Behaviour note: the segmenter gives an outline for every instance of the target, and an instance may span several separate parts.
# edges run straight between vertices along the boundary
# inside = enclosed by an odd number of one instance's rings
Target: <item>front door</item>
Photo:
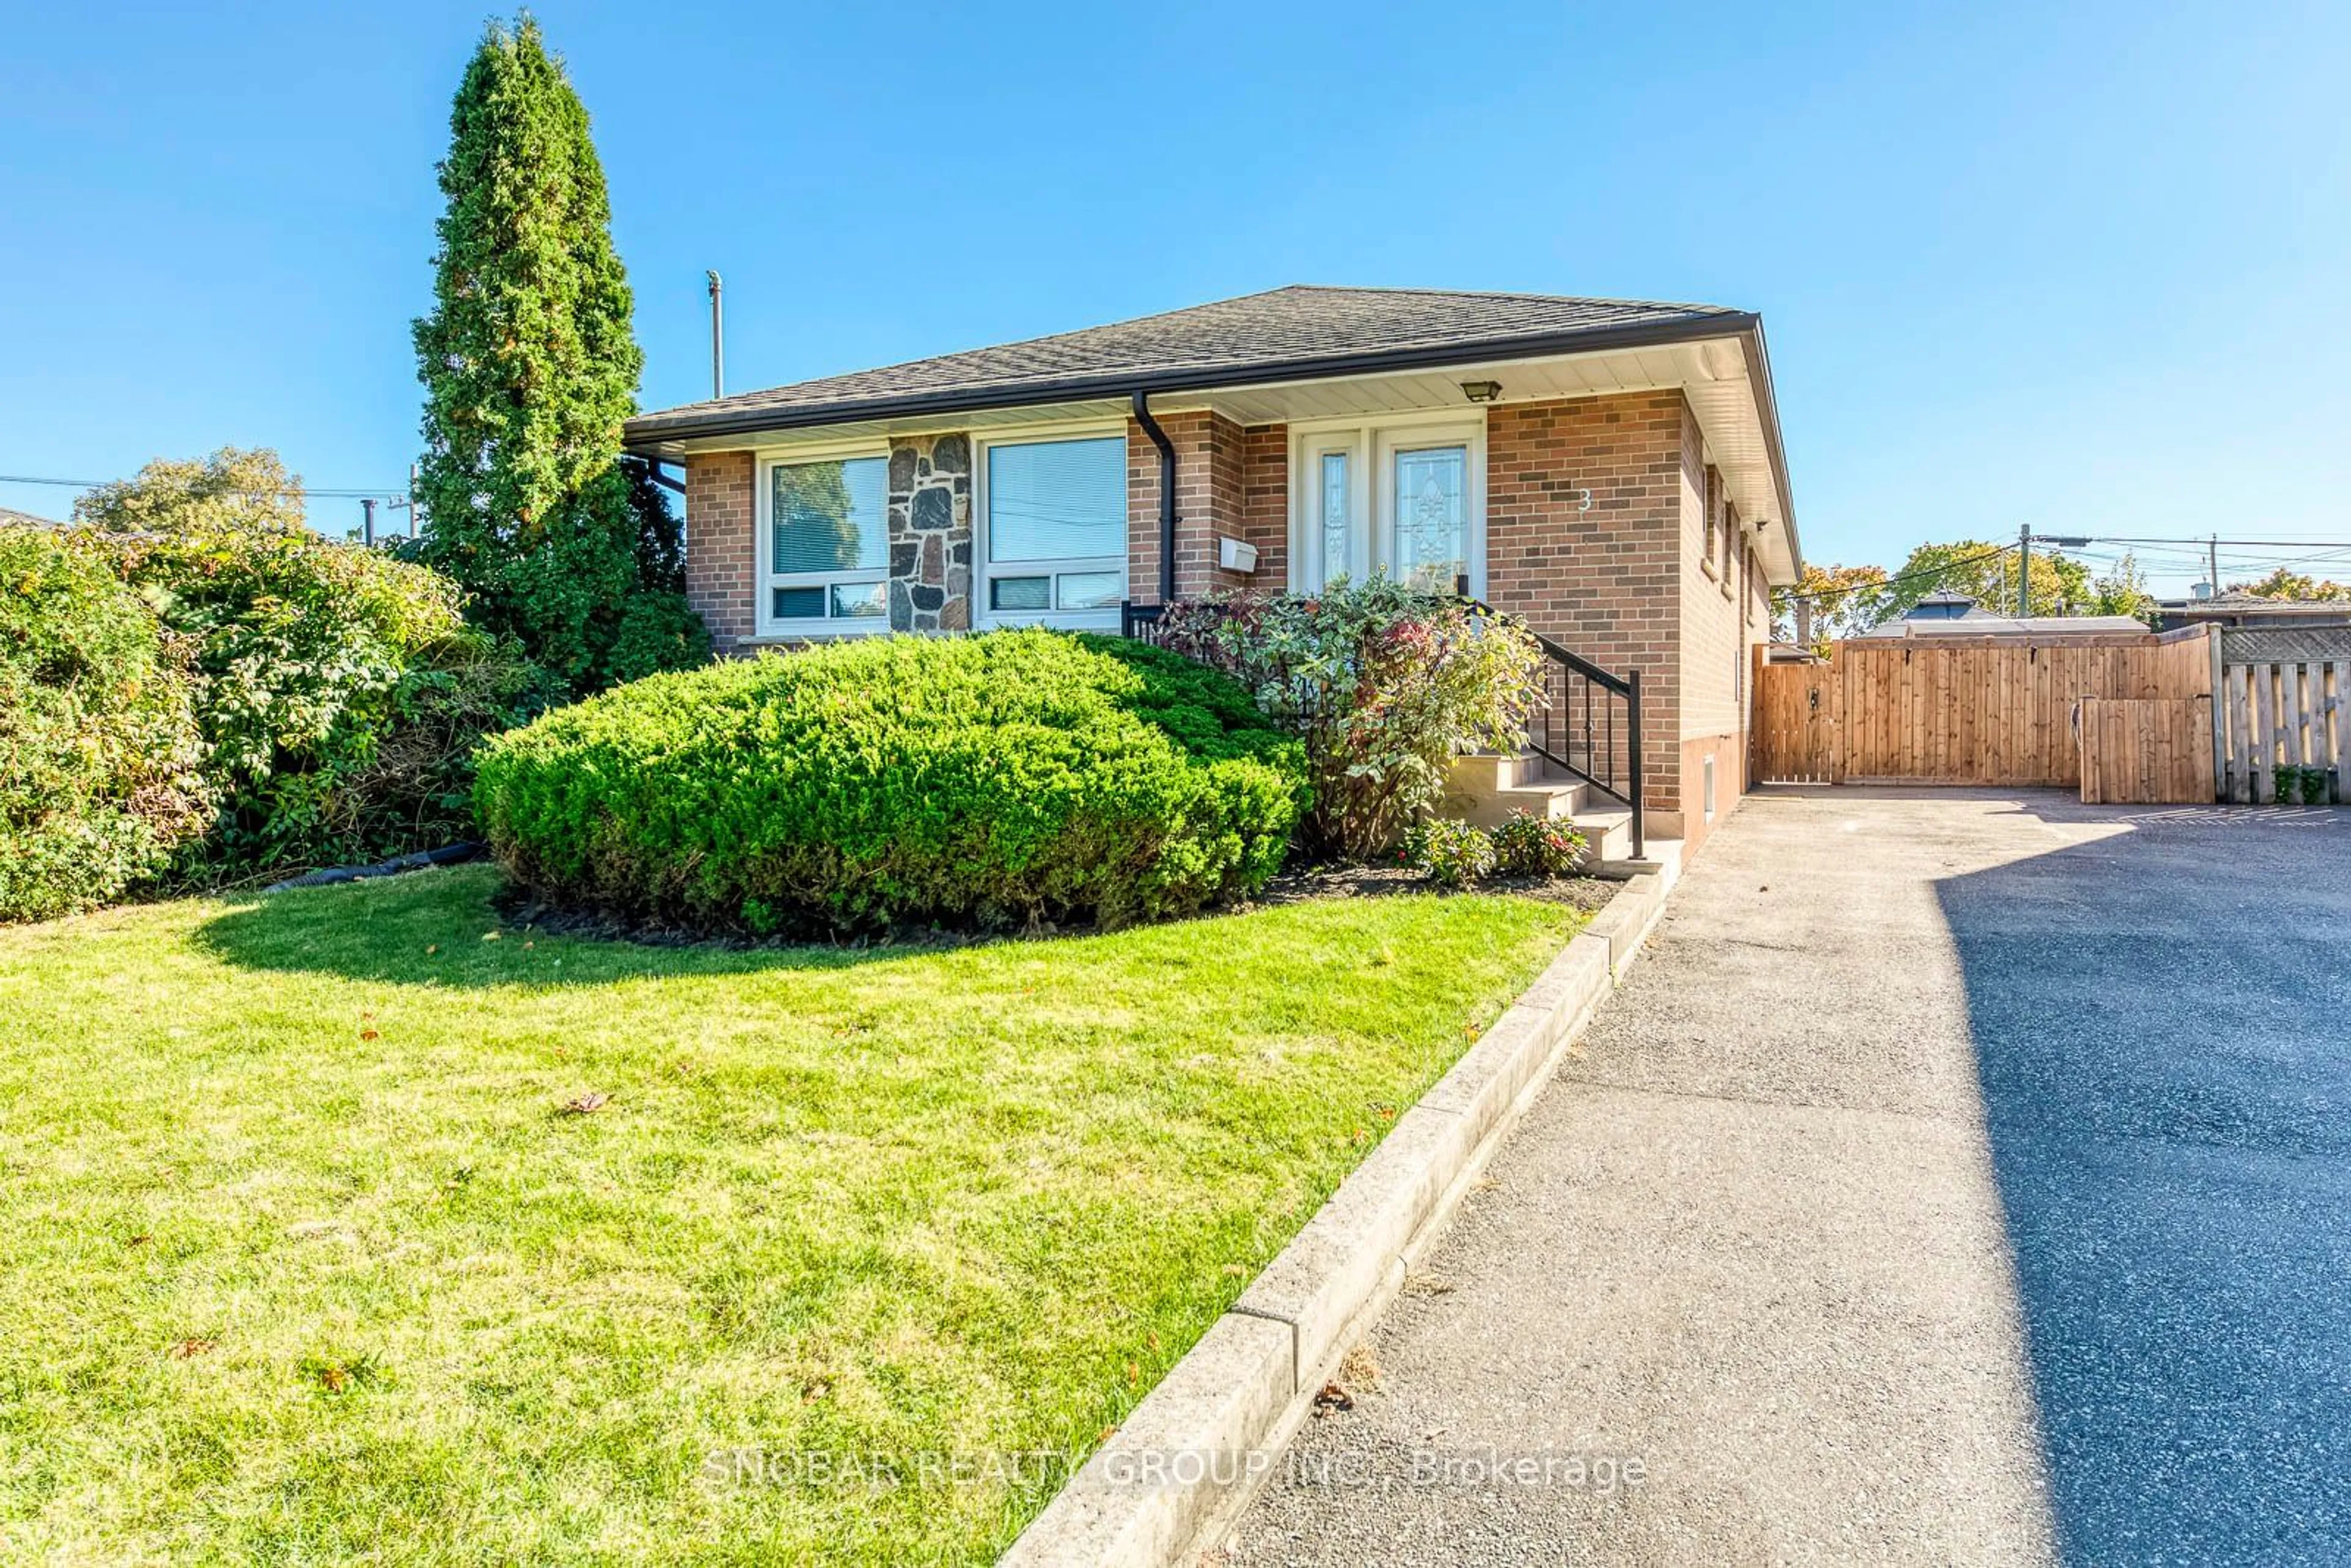
[[[1455,418],[1441,423],[1417,420],[1301,432],[1293,445],[1293,591],[1311,591],[1343,576],[1359,580],[1377,571],[1427,593],[1484,592],[1484,434],[1482,423],[1466,423]]]
[[[1383,433],[1379,441],[1381,488],[1376,540],[1382,564],[1392,577],[1423,593],[1468,592],[1470,578],[1469,446],[1464,440],[1405,433]]]

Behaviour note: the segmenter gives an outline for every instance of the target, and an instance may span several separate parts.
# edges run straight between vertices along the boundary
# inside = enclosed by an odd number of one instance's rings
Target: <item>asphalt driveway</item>
[[[2351,1562],[2351,812],[2085,807],[2056,794],[1825,789],[1750,797],[1686,876],[1645,956],[1365,1344],[1349,1375],[1354,1407],[1310,1422],[1224,1552],[1238,1563],[2154,1563]]]

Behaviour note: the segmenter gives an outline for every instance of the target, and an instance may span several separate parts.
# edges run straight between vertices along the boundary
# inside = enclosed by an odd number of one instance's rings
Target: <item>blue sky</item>
[[[691,400],[707,388],[703,268],[726,275],[731,390],[1090,324],[1294,281],[1495,288],[1715,302],[1761,310],[1771,343],[1802,540],[1812,559],[1894,563],[1922,539],[2043,532],[2351,540],[2351,382],[2336,366],[2351,326],[2351,12],[2338,6],[600,6],[558,1],[537,8],[592,111],[646,351],[645,406]],[[407,322],[426,305],[447,101],[486,13],[485,5],[68,7],[6,1],[0,109],[0,473],[99,478],[226,444],[277,445],[313,486],[398,488],[415,448],[418,400]],[[68,492],[0,484],[0,505],[62,516]],[[357,521],[356,502],[315,502],[313,521],[334,531]]]

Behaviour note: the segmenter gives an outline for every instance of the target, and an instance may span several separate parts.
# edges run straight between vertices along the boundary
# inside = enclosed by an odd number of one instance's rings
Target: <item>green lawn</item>
[[[1406,896],[1303,904],[1102,936],[878,954],[654,949],[500,930],[493,871],[474,868],[256,899],[182,901],[0,932],[0,1560],[986,1562],[1042,1506],[1055,1481],[924,1479],[920,1455],[1083,1454],[1192,1343],[1424,1088],[1559,948],[1578,917],[1524,898]],[[823,1484],[789,1455],[898,1456],[907,1484]],[[763,1479],[716,1479],[737,1448],[766,1455]]]

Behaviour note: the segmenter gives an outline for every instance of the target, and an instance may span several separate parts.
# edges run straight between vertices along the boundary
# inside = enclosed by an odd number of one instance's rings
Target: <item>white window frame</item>
[[[1300,517],[1300,538],[1288,558],[1295,564],[1289,587],[1298,592],[1318,592],[1336,572],[1343,570],[1351,580],[1360,581],[1371,573],[1374,550],[1370,517],[1371,500],[1369,440],[1361,427],[1302,433],[1297,439],[1293,467],[1298,476],[1294,506]],[[1343,455],[1347,460],[1348,488],[1347,559],[1335,564],[1325,559],[1322,474],[1324,457]]]
[[[816,444],[760,451],[755,462],[755,530],[756,534],[755,632],[759,638],[813,639],[885,634],[891,630],[888,604],[889,565],[886,537],[884,562],[881,568],[819,573],[777,573],[773,559],[773,470],[812,463],[879,458],[885,464],[884,525],[886,536],[889,446],[886,440]],[[883,585],[884,611],[874,618],[778,618],[772,613],[775,589],[822,587],[829,611],[833,584],[863,584],[879,580]]]
[[[1120,600],[1132,598],[1132,497],[1130,455],[1123,450],[1129,434],[1123,421],[1026,425],[993,434],[973,433],[972,527],[973,530],[972,622],[976,629],[1030,625],[1076,630],[1119,630],[1122,622],[1119,603],[1094,610],[993,611],[991,584],[996,577],[1046,577],[1057,593],[1060,574],[1114,571],[1121,580]],[[1115,556],[1072,557],[998,563],[993,557],[987,484],[991,453],[995,448],[1114,438],[1122,442],[1123,508],[1119,548]]]
[[[1358,581],[1377,570],[1394,570],[1395,459],[1399,452],[1458,445],[1465,449],[1468,530],[1465,564],[1470,595],[1483,598],[1487,582],[1487,418],[1482,409],[1473,413],[1447,410],[1296,423],[1290,429],[1290,591],[1312,592],[1324,581],[1319,508],[1321,455],[1336,450],[1350,452],[1351,527],[1349,576]]]

